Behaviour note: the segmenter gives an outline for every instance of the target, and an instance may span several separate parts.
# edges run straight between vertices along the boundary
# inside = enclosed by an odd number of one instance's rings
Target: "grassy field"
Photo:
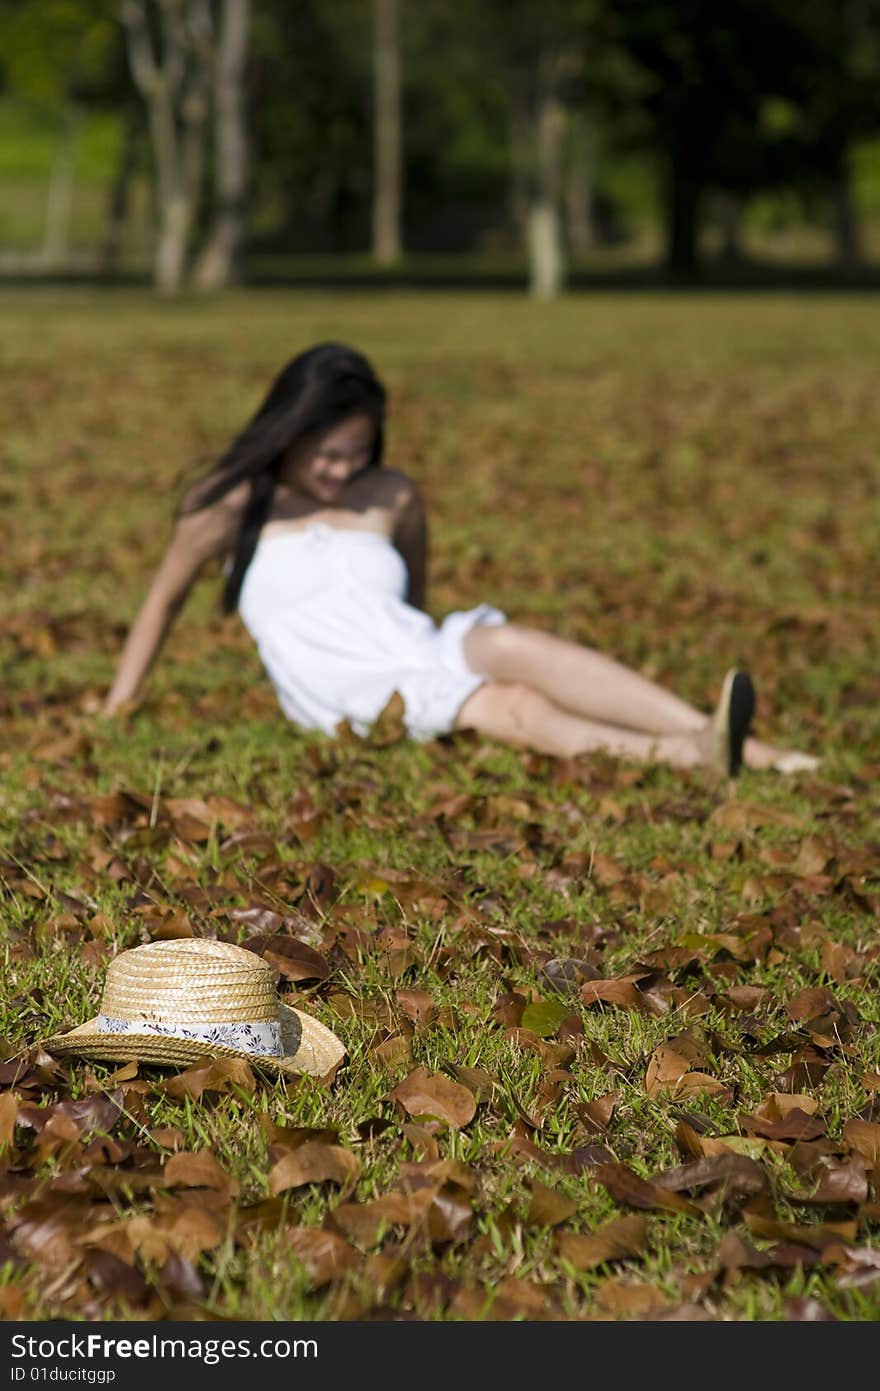
[[[132,293],[2,294],[0,707],[2,995],[0,1311],[5,1318],[873,1319],[880,1315],[880,1048],[877,973],[880,910],[878,544],[880,320],[873,303],[852,297],[584,296],[541,307],[516,296],[256,293],[163,305]],[[758,686],[757,733],[824,755],[820,774],[791,779],[748,771],[731,787],[706,774],[585,757],[565,762],[463,734],[415,746],[385,719],[368,739],[330,739],[286,725],[241,623],[218,616],[218,576],[207,577],[180,618],[136,712],[113,722],[96,713],[122,640],[165,543],[183,471],[224,446],[288,356],[327,337],[353,342],[369,354],[391,391],[388,461],[419,480],[431,510],[430,608],[434,615],[489,600],[514,618],[602,648],[709,709],[728,664],[746,661]],[[253,942],[279,970],[281,988],[343,1037],[349,1059],[333,1080],[273,1083],[244,1069],[197,1069],[184,1075],[51,1060],[39,1041],[96,1013],[107,959],[144,940],[189,935]]]

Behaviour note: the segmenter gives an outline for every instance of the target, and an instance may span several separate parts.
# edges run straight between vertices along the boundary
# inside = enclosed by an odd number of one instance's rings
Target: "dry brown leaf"
[[[607,1130],[611,1122],[615,1108],[620,1099],[620,1093],[616,1091],[611,1091],[589,1102],[576,1104],[573,1108],[581,1120],[590,1128],[601,1132]]]
[[[616,1315],[633,1318],[650,1319],[669,1309],[671,1305],[669,1298],[656,1286],[642,1282],[638,1283],[629,1282],[618,1277],[609,1277],[599,1283],[596,1292],[596,1299],[601,1307]]]
[[[249,1064],[244,1058],[206,1059],[191,1066],[184,1071],[154,1085],[153,1091],[180,1099],[198,1100],[206,1093],[222,1093],[236,1086],[250,1094],[256,1090],[256,1082]]]
[[[863,1157],[869,1168],[876,1168],[880,1162],[880,1124],[853,1117],[846,1122],[843,1128],[844,1139],[849,1147]]]
[[[409,1194],[389,1194],[367,1203],[343,1203],[332,1210],[331,1217],[334,1224],[361,1246],[368,1247],[376,1244],[387,1231],[396,1226],[409,1227],[422,1221],[426,1216],[436,1193],[436,1188],[430,1186]]]
[[[472,1120],[476,1110],[476,1100],[468,1088],[438,1073],[429,1073],[425,1067],[418,1067],[405,1078],[389,1095],[390,1099],[395,1100],[413,1117],[428,1115],[436,1117],[452,1128],[457,1129],[464,1127]]]
[[[312,1183],[332,1182],[343,1185],[355,1180],[360,1172],[360,1164],[355,1155],[339,1146],[314,1140],[307,1141],[282,1156],[273,1166],[268,1175],[269,1192],[274,1196],[286,1190]]]
[[[813,987],[803,989],[796,993],[786,1006],[786,1013],[792,1021],[810,1020],[831,1011],[839,1013],[839,1007],[835,998],[831,991],[824,987]]]
[[[809,1115],[798,1106],[794,1106],[776,1119],[758,1113],[740,1116],[740,1123],[749,1134],[773,1140],[809,1141],[825,1134],[826,1124],[821,1118]]]
[[[775,825],[797,829],[801,824],[799,818],[792,814],[773,807],[732,799],[718,806],[709,816],[706,825],[740,833]]]
[[[856,1243],[858,1227],[856,1221],[832,1222],[809,1226],[786,1222],[746,1209],[744,1213],[747,1226],[755,1235],[767,1239],[793,1243],[820,1251]]]
[[[654,1096],[672,1090],[689,1069],[690,1063],[669,1044],[665,1043],[658,1046],[650,1056],[645,1077],[644,1088],[647,1095]]]
[[[222,1169],[211,1151],[181,1151],[171,1156],[164,1165],[163,1175],[165,1186],[175,1188],[204,1188],[213,1189],[230,1196],[237,1195],[239,1188],[237,1181]]]
[[[10,1092],[0,1093],[0,1147],[11,1144],[14,1137],[15,1123],[18,1110],[18,1100],[14,1093]]]
[[[694,1204],[653,1182],[642,1178],[626,1165],[619,1163],[602,1163],[592,1171],[591,1177],[605,1188],[615,1200],[635,1207],[647,1209],[669,1209],[695,1215],[700,1211]]]
[[[690,1191],[697,1192],[708,1187],[720,1187],[725,1197],[741,1196],[748,1197],[769,1191],[769,1184],[767,1176],[757,1163],[748,1156],[729,1153],[702,1158],[697,1161],[657,1174],[654,1179],[655,1184],[674,1192]]]
[[[581,1000],[587,1006],[603,1004],[624,1008],[645,1009],[645,1002],[634,982],[640,977],[623,977],[625,978],[591,980],[584,982],[580,989]]]
[[[588,1270],[610,1261],[624,1259],[642,1254],[646,1245],[648,1226],[647,1219],[638,1215],[629,1215],[611,1220],[589,1234],[557,1233],[554,1239],[554,1249],[559,1257],[579,1270]]]
[[[832,1163],[822,1166],[819,1170],[819,1183],[813,1192],[807,1195],[797,1194],[797,1202],[821,1205],[864,1203],[868,1197],[868,1183],[864,1162],[860,1157],[847,1163]]]
[[[419,990],[400,990],[395,992],[395,998],[399,1007],[404,1015],[415,1025],[417,1031],[421,1031],[428,1027],[436,1019],[438,1011],[433,999],[427,992]]]
[[[304,942],[295,937],[282,934],[254,936],[245,941],[242,946],[260,956],[272,966],[284,979],[294,982],[305,980],[325,980],[331,975],[330,967],[325,957]]]
[[[526,1226],[555,1226],[567,1220],[577,1211],[577,1204],[554,1189],[548,1187],[537,1180],[532,1180],[530,1184],[530,1204],[524,1222]]]
[[[307,1273],[310,1290],[318,1289],[342,1277],[359,1260],[359,1254],[344,1238],[322,1228],[298,1226],[285,1231],[285,1240]]]

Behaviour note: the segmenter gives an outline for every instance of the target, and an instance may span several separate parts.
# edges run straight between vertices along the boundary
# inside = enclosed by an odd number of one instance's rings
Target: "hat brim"
[[[45,1040],[42,1046],[51,1054],[80,1056],[91,1060],[121,1062],[133,1060],[167,1066],[184,1066],[210,1058],[240,1058],[276,1076],[310,1075],[322,1077],[334,1070],[345,1056],[345,1047],[333,1032],[313,1017],[280,1003],[278,1009],[284,1053],[280,1056],[252,1054],[213,1042],[183,1039],[168,1035],[127,1033],[115,1034],[98,1030],[98,1016],[64,1033]]]

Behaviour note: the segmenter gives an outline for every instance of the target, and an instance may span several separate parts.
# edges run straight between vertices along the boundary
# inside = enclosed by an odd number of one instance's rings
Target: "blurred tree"
[[[691,276],[697,268],[699,227],[705,194],[710,187],[728,187],[737,177],[735,158],[728,167],[725,154],[738,145],[740,159],[747,150],[745,178],[765,154],[759,134],[762,109],[769,100],[796,97],[799,77],[809,66],[809,45],[800,20],[811,7],[795,4],[793,0],[740,0],[720,11],[697,0],[615,0],[614,21],[619,41],[643,72],[645,80],[637,99],[650,122],[651,138],[660,166],[667,269],[676,276]]]
[[[157,289],[162,293],[176,293],[183,284],[190,241],[201,196],[214,62],[214,24],[210,0],[122,0],[121,13],[126,35],[132,76],[147,106],[155,166],[158,228],[154,273]]]
[[[222,0],[213,72],[214,158],[214,197],[213,224],[193,271],[193,281],[200,289],[218,289],[237,279],[245,221],[247,173],[247,136],[244,105],[244,84],[250,21],[250,0]]]
[[[373,254],[379,265],[389,265],[399,260],[401,252],[401,215],[402,193],[400,40],[399,35],[399,0],[373,0],[373,123],[374,145],[373,174]]]
[[[371,13],[368,0],[335,0],[331,7],[318,0],[260,0],[254,7],[249,86],[252,117],[251,234],[257,244],[303,250],[317,245],[331,252],[369,245],[372,178],[371,111]]]
[[[104,103],[119,96],[118,38],[114,14],[115,0],[5,0],[0,11],[0,70],[5,88],[25,101],[52,111],[57,122],[57,146],[49,182],[42,256],[47,265],[62,266],[67,258],[75,174],[76,140],[85,106]]]
[[[801,184],[824,184],[829,193],[838,263],[845,269],[854,269],[862,260],[863,250],[852,182],[852,154],[857,142],[880,133],[880,0],[841,0],[835,5],[804,6],[798,14],[798,23],[808,46],[806,58],[797,72],[799,119],[795,124],[794,140],[798,147]]]
[[[566,273],[563,202],[566,137],[572,111],[584,109],[584,53],[589,49],[601,0],[544,0],[540,5],[531,0],[486,0],[469,18],[476,31],[473,35],[486,66],[496,64],[507,92],[511,179],[510,210],[523,235],[528,250],[530,290],[538,298],[552,298],[561,291]]]

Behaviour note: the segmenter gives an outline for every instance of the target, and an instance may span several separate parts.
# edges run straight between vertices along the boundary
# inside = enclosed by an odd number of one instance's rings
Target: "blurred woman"
[[[778,749],[747,737],[755,705],[749,673],[732,669],[723,676],[717,708],[710,716],[600,652],[506,619],[505,613],[485,603],[449,614],[437,626],[425,610],[427,524],[419,489],[403,472],[382,466],[386,391],[365,357],[347,346],[326,342],[297,356],[282,370],[255,415],[213,468],[185,497],[171,541],[125,645],[104,709],[109,714],[135,699],[172,622],[204,564],[216,555],[226,558],[224,608],[238,611],[256,644],[285,715],[301,727],[333,734],[342,719],[364,735],[396,690],[402,696],[406,729],[417,741],[468,728],[518,747],[565,757],[600,750],[623,757],[682,766],[706,765],[732,777],[742,765],[796,772],[818,766],[812,755]]]

